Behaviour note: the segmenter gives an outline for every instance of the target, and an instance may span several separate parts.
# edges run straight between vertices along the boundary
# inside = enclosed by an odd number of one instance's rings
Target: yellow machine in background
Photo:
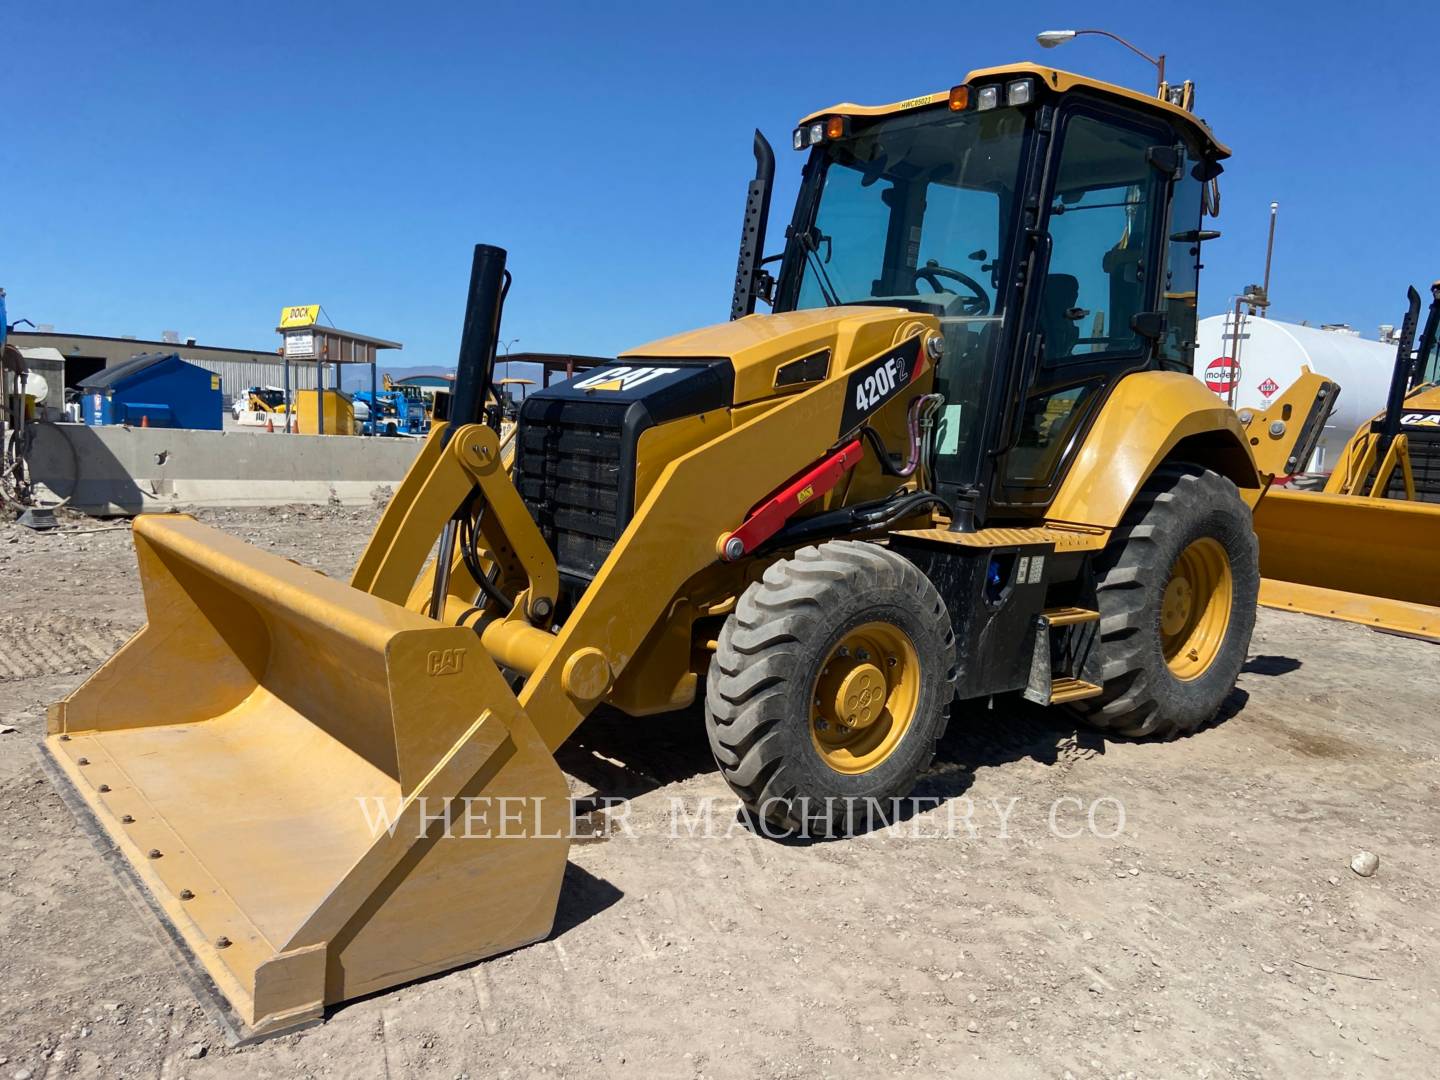
[[[861,830],[872,805],[905,795],[929,763],[957,699],[973,724],[996,694],[1068,708],[1113,734],[1177,736],[1206,724],[1231,693],[1251,638],[1259,576],[1251,513],[1270,480],[1256,462],[1296,456],[1305,422],[1253,433],[1191,374],[1202,218],[1227,149],[1181,105],[1052,69],[1024,64],[975,71],[951,89],[876,108],[842,104],[803,119],[792,140],[807,162],[777,278],[763,252],[775,158],[758,132],[731,321],[654,342],[524,399],[515,431],[513,470],[486,415],[508,274],[502,249],[477,246],[449,423],[436,425],[345,585],[179,515],[139,517],[134,532],[149,624],[51,715],[45,751],[60,787],[103,834],[248,1034],[277,1032],[321,1015],[327,1005],[533,942],[551,930],[568,850],[567,784],[552,754],[601,702],[635,716],[674,710],[704,696],[706,732],[720,772],[756,821],[823,835]]]
[[[1356,431],[1323,489],[1330,494],[1440,503],[1440,344],[1440,281],[1431,286],[1431,304],[1417,342],[1413,336],[1418,318],[1420,298],[1413,288],[1409,293],[1409,306],[1399,339],[1389,401],[1386,410]]]
[[[1321,492],[1275,490],[1256,510],[1255,526],[1261,542],[1262,604],[1355,622],[1393,632],[1440,641],[1440,463],[1440,356],[1436,333],[1440,323],[1440,283],[1436,283],[1424,327],[1415,341],[1421,298],[1411,288],[1386,410],[1355,432]]]
[[[317,404],[323,394],[313,388],[294,391],[296,413],[294,430],[300,434],[353,435],[357,433],[355,424],[353,402],[347,394],[333,390],[324,390],[323,395],[323,418],[317,417]]]
[[[247,395],[246,406],[249,412],[283,414],[287,408],[284,398],[284,391],[278,388],[270,387],[256,387],[250,389]]]

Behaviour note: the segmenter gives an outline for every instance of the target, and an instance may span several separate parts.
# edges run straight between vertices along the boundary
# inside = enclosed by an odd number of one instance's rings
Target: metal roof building
[[[124,363],[141,354],[160,352],[177,354],[183,359],[221,376],[226,407],[235,395],[254,385],[282,386],[283,365],[281,356],[274,352],[132,338],[50,332],[14,331],[8,337],[19,348],[52,347],[65,358],[65,387],[74,388],[85,378]],[[313,388],[317,384],[314,364],[292,364],[291,379],[294,388]]]

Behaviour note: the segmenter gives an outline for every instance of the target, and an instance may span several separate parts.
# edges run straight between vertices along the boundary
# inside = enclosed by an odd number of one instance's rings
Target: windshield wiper
[[[798,239],[806,254],[807,264],[814,269],[826,306],[841,306],[841,301],[830,277],[818,255],[818,230],[812,229],[801,233]]]

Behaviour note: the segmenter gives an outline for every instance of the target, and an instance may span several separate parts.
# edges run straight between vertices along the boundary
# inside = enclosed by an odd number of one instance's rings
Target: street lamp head
[[[1038,33],[1036,37],[1037,43],[1045,48],[1054,48],[1076,37],[1078,31],[1072,30],[1049,30]]]

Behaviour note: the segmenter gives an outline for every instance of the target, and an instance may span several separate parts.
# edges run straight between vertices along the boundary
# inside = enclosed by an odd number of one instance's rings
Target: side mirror
[[[1147,311],[1134,314],[1129,322],[1132,331],[1152,341],[1160,339],[1165,334],[1167,321],[1165,312],[1159,311]]]
[[[1173,145],[1159,145],[1149,147],[1146,152],[1146,160],[1156,170],[1173,178],[1178,178],[1182,159],[1182,154],[1180,149]]]
[[[775,302],[775,292],[777,284],[777,279],[769,270],[761,268],[756,271],[754,279],[754,293],[756,299],[764,302],[773,309]]]

